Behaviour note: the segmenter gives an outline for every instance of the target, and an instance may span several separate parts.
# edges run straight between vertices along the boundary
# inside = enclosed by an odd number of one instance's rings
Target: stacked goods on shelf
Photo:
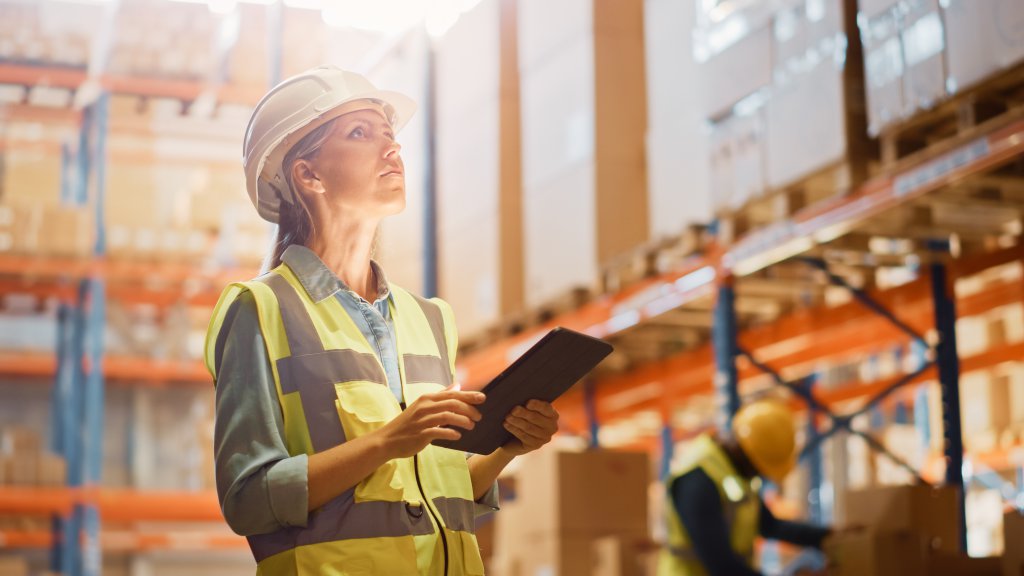
[[[178,389],[140,388],[136,391],[133,405],[134,435],[130,460],[135,487],[144,490],[207,490],[215,488],[213,472],[213,390],[209,388],[199,389],[191,387]]]
[[[946,55],[948,74],[946,86],[951,94],[971,87],[1000,72],[1024,61],[1024,7],[1016,0],[952,0],[942,3],[947,46]]]
[[[257,92],[265,90],[270,81],[269,76],[270,71],[266,63],[270,61],[270,51],[267,10],[264,6],[245,3],[241,3],[235,8],[238,12],[238,36],[235,45],[228,56],[227,75],[230,82],[234,85],[242,87],[250,87]],[[293,49],[294,44],[282,43],[289,50]]]
[[[495,569],[506,576],[522,576],[545,573],[566,576],[605,574],[620,576],[635,576],[642,573],[644,551],[648,544],[648,488],[650,480],[650,465],[646,454],[598,450],[576,453],[550,449],[525,456],[516,474],[515,500],[504,502],[495,519]]]
[[[711,129],[712,206],[718,214],[732,213],[767,195],[772,201],[749,216],[758,224],[788,215],[804,203],[849,191],[864,179],[870,149],[864,136],[863,93],[860,54],[852,2],[843,0],[820,0],[794,3],[775,10],[767,3],[720,2],[699,13],[695,55],[701,63],[700,76],[705,96],[703,110]],[[768,193],[780,190],[792,190],[791,198]]]
[[[93,37],[99,30],[104,10],[102,5],[81,3],[5,2],[0,8],[0,61],[37,65],[44,64],[80,68],[85,68],[90,52]]]
[[[980,2],[925,0],[902,2],[894,0],[859,0],[859,18],[864,49],[869,125],[869,133],[878,135],[925,110],[932,108],[947,97],[979,84],[1024,60],[1024,35],[1020,32],[1024,18],[1024,8],[1013,0],[984,0]]]
[[[216,72],[219,37],[222,33],[220,20],[216,14],[201,4],[173,4],[164,0],[144,0],[126,3],[118,8],[108,68],[111,73],[149,77],[201,79],[211,76]]]
[[[959,529],[958,494],[955,489],[924,486],[902,486],[850,492],[845,495],[845,525],[858,529],[838,532],[827,541],[826,550],[833,573],[839,576],[870,574],[881,576],[914,576],[935,575],[964,576],[999,575],[1001,561],[997,558],[970,558],[959,553]]]
[[[2,446],[0,446],[0,485],[60,487],[66,483],[67,470],[64,458],[43,449],[41,438],[34,430],[16,426],[5,426],[2,431]]]
[[[7,576],[28,576],[30,572],[28,560],[21,556],[9,555],[0,556],[0,574]]]
[[[437,105],[436,161],[437,165],[439,294],[452,304],[461,339],[467,340],[522,309],[522,244],[518,75],[516,61],[515,4],[506,0],[485,0],[461,17],[442,39],[436,42]]]
[[[647,79],[648,121],[646,145],[648,182],[648,208],[651,240],[656,240],[677,235],[688,225],[709,222],[713,217],[709,189],[708,139],[700,106],[701,91],[695,89],[698,65],[691,56],[693,44],[693,31],[696,12],[692,3],[667,0],[645,1],[644,40],[646,44],[645,60]]]
[[[647,123],[644,69],[643,2],[636,0],[617,2],[586,0],[553,3],[540,0],[523,0],[518,3],[517,25],[522,125],[522,201],[526,308],[535,309],[578,289],[590,290],[598,283],[602,264],[646,241],[649,236],[644,142]]]

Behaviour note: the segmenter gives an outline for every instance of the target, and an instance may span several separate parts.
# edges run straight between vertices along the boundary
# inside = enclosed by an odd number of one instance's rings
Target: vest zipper
[[[414,471],[418,488],[424,501],[423,504],[427,510],[436,525],[440,535],[443,547],[444,559],[444,575],[448,576],[449,552],[447,540],[443,525],[435,512],[427,495],[423,487],[419,470],[419,462],[418,453],[414,457]],[[399,404],[403,412],[406,408],[406,404],[404,401]]]

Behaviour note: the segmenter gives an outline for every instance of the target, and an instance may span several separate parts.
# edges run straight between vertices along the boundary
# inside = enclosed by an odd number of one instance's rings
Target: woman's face
[[[405,207],[405,183],[404,166],[400,153],[401,146],[395,141],[392,127],[381,110],[365,109],[344,114],[334,121],[326,141],[311,161],[313,172],[320,183],[326,201],[331,204],[341,204],[347,213],[379,218],[400,212]]]

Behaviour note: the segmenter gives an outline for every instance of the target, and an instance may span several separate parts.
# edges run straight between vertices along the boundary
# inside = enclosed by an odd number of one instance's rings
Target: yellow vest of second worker
[[[683,465],[674,471],[666,483],[668,500],[666,505],[668,530],[668,542],[659,559],[658,576],[707,576],[707,572],[697,558],[692,548],[690,537],[672,503],[671,486],[675,479],[699,467],[715,482],[730,531],[730,543],[733,550],[752,566],[760,512],[760,501],[749,480],[744,479],[735,469],[724,450],[709,435],[702,435],[695,440],[685,455]]]
[[[472,486],[464,453],[430,445],[413,458],[392,459],[354,487],[310,514],[306,527],[292,527],[248,538],[260,575],[446,575],[482,575],[484,571],[476,539]],[[283,415],[286,444],[291,455],[313,454],[378,430],[403,410],[389,388],[382,363],[335,296],[314,302],[288,266],[283,264],[260,278],[226,287],[216,307],[207,338],[206,361],[212,373],[216,373],[215,343],[231,303],[245,290],[253,292]],[[399,367],[405,401],[409,405],[422,395],[443,390],[453,382],[454,360],[449,353],[458,346],[450,309],[441,299],[423,300],[393,285],[391,309],[400,361]]]

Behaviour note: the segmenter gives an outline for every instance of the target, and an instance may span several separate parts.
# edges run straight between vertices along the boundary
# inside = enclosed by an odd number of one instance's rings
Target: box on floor
[[[845,496],[846,507],[845,516],[847,525],[875,531],[905,532],[923,537],[931,549],[955,554],[959,548],[959,531],[960,519],[958,489],[945,487],[934,488],[929,486],[893,486],[847,492]]]

